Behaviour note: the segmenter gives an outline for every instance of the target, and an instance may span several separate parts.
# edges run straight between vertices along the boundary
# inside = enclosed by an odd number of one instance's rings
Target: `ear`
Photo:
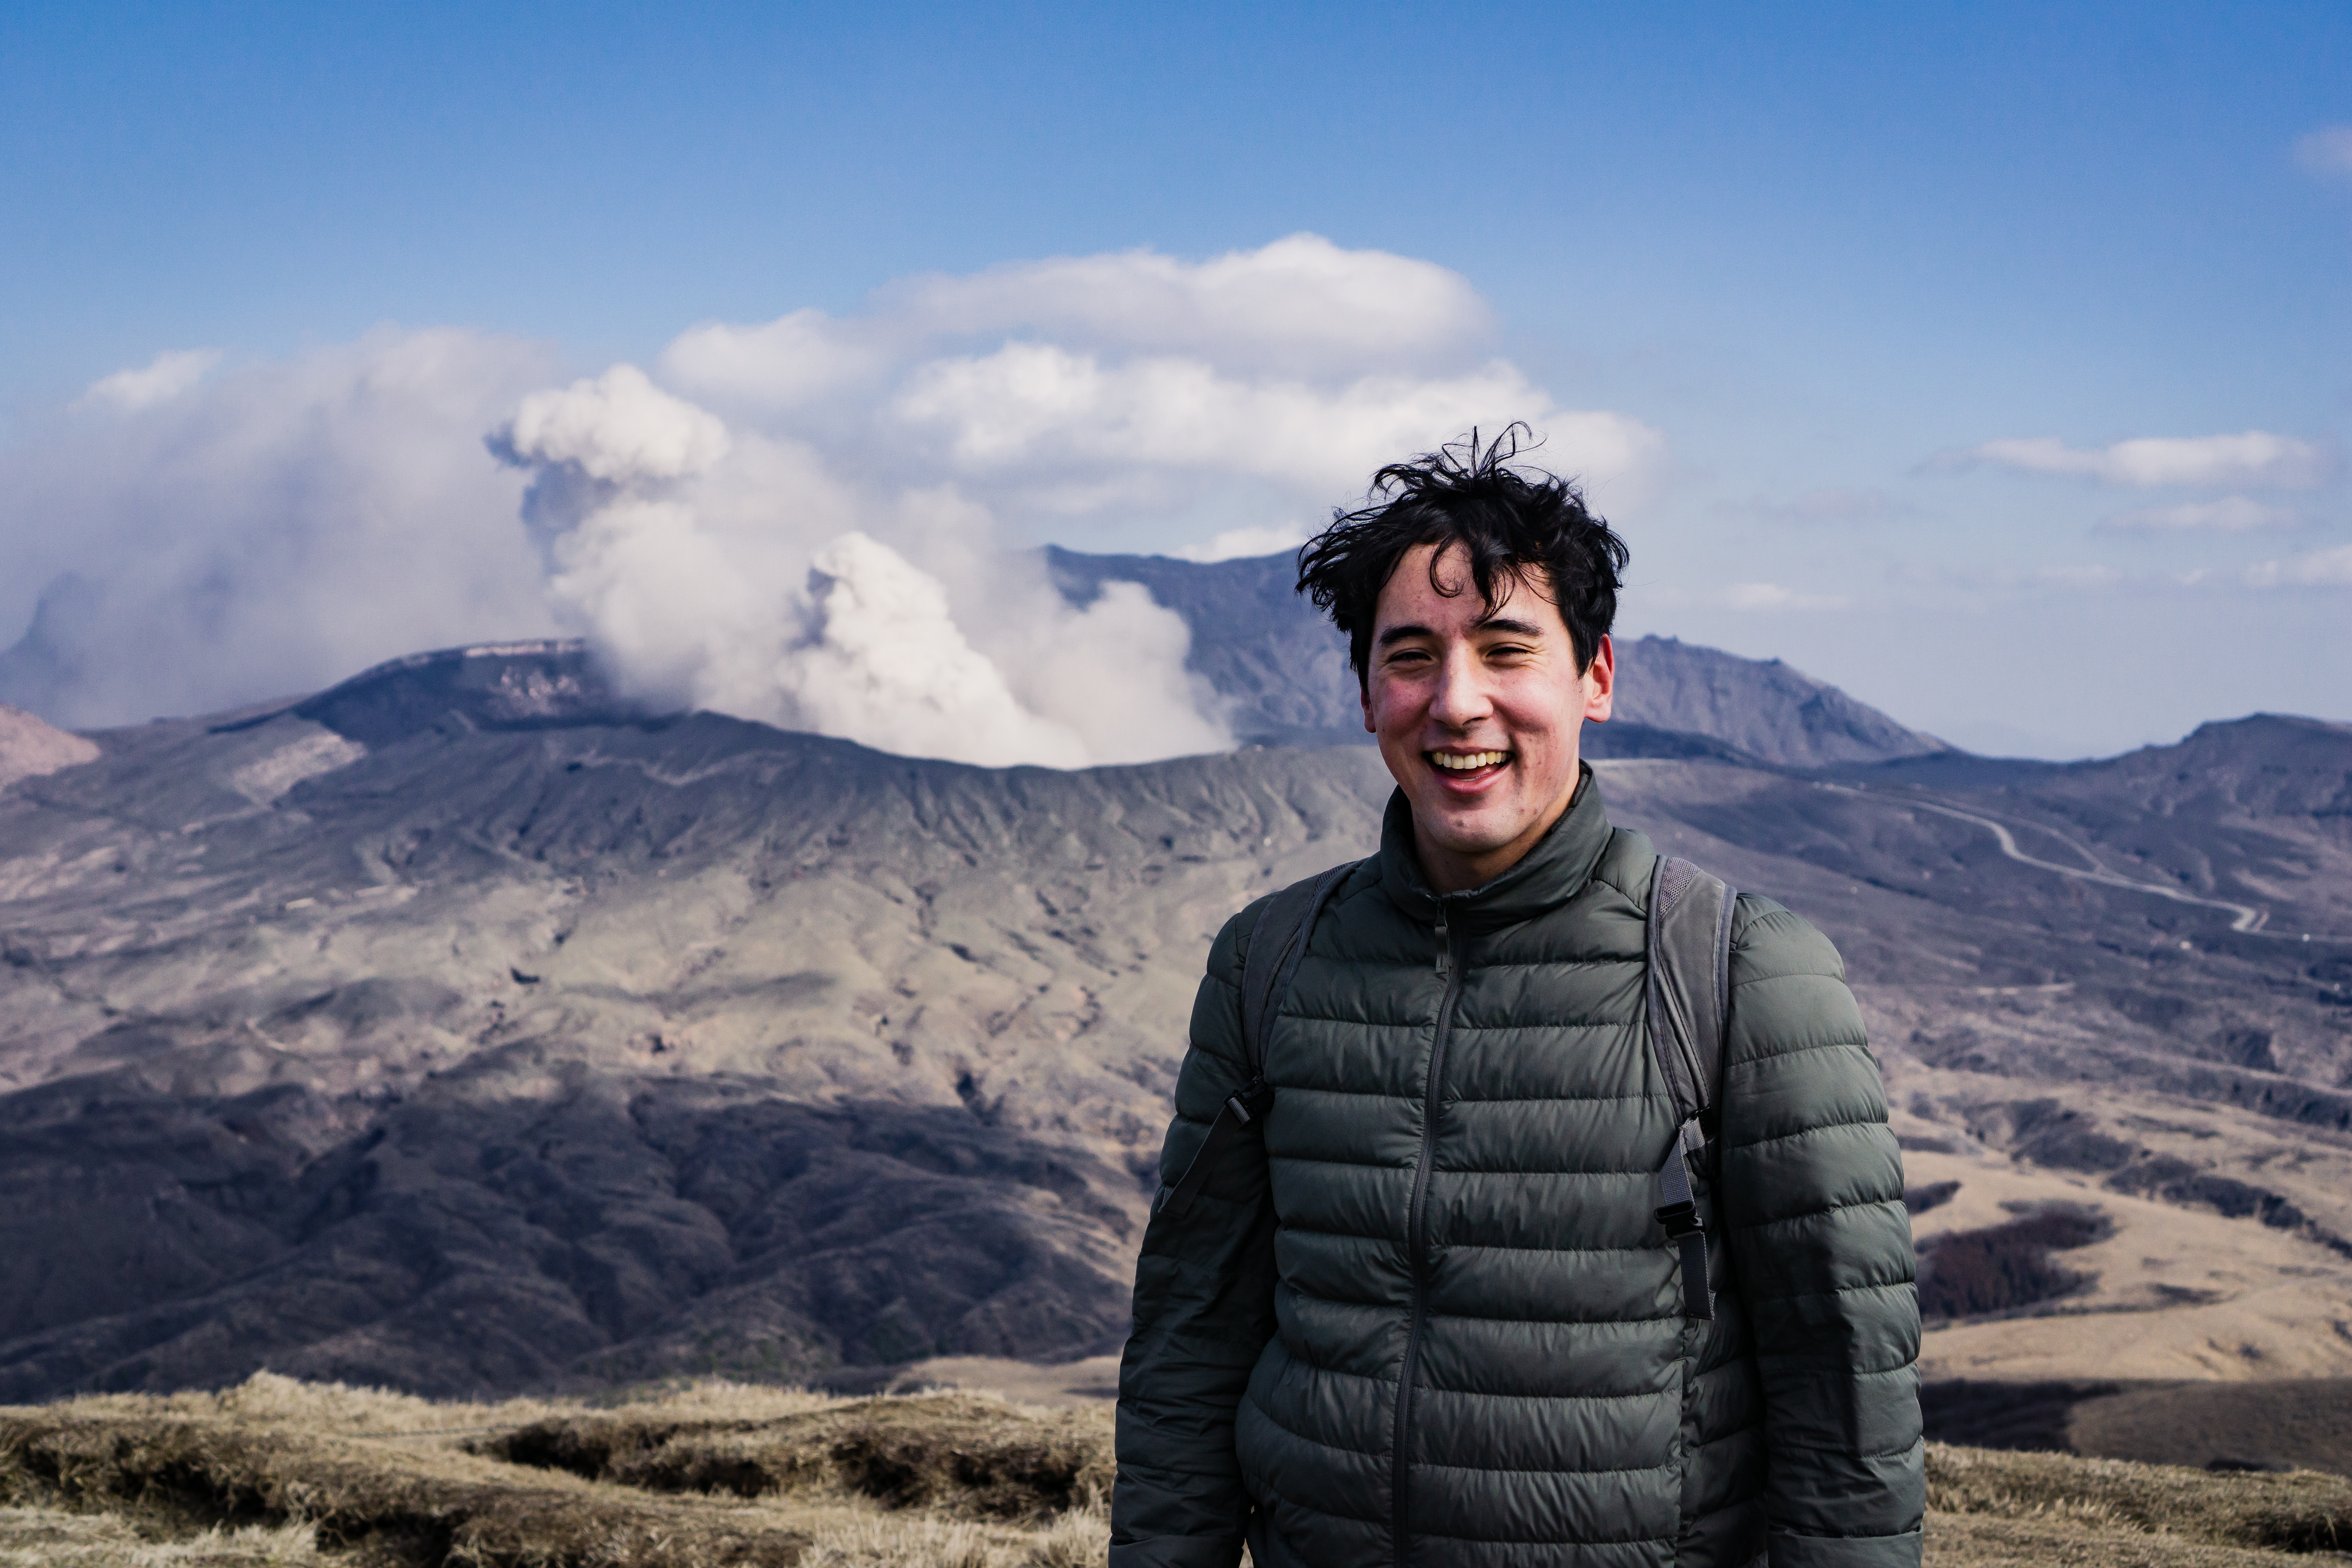
[[[1377,733],[1369,691],[1368,677],[1360,672],[1360,700],[1362,710],[1364,730],[1370,733]]]
[[[1583,717],[1590,721],[1605,721],[1611,718],[1613,705],[1614,674],[1613,642],[1605,633],[1600,639],[1592,659],[1583,674],[1581,682],[1584,693]]]

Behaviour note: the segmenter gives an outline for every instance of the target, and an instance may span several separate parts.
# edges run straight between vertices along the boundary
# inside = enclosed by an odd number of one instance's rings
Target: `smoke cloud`
[[[1134,584],[1117,584],[1085,608],[1069,605],[1031,563],[992,549],[992,518],[952,490],[858,486],[834,476],[812,447],[751,433],[739,441],[714,417],[623,364],[595,379],[530,395],[489,443],[500,457],[536,474],[523,510],[549,550],[551,595],[568,626],[589,636],[625,684],[650,698],[845,738],[881,749],[990,765],[1083,766],[1223,749],[1232,745],[1211,691],[1183,669],[1190,635],[1182,621]],[[953,563],[957,578],[979,586],[961,624],[946,584],[866,529],[929,543],[923,558]]]
[[[426,647],[566,630],[588,637],[623,684],[651,700],[729,712],[917,755],[1067,767],[1209,751],[1233,743],[1213,693],[1186,669],[1187,626],[1134,583],[1071,604],[1026,546],[1049,538],[1084,551],[1143,547],[1208,558],[1284,546],[1359,496],[1374,468],[1479,427],[1526,418],[1549,436],[1545,465],[1580,477],[1605,510],[1638,506],[1664,472],[1663,437],[1622,414],[1564,409],[1496,351],[1490,314],[1465,279],[1430,263],[1301,237],[1198,262],[1138,250],[901,280],[844,316],[801,309],[768,322],[698,324],[649,361],[564,378],[544,347],[463,331],[384,331],[284,363],[224,367],[211,351],[179,351],[97,382],[38,439],[0,453],[0,624],[28,628],[0,658],[0,699],[79,726],[226,707],[325,685],[373,662]]]
[[[551,370],[540,345],[453,330],[380,332],[291,361],[208,374],[220,357],[206,352],[165,353],[145,367],[107,377],[0,455],[0,627],[23,630],[0,655],[0,700],[84,729],[208,710],[320,688],[386,658],[493,636],[539,636],[553,630],[539,561],[516,511],[523,484],[480,448],[480,435]]]

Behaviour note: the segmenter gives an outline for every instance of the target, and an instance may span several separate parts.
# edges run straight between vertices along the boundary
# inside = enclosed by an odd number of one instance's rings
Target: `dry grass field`
[[[681,1385],[612,1405],[524,1400],[469,1405],[263,1376],[221,1393],[90,1397],[55,1405],[0,1409],[0,1568],[1076,1568],[1101,1561],[1108,1535],[1103,1502],[1111,1471],[1108,1405],[1035,1405],[951,1389],[850,1399],[722,1384]],[[1929,1563],[1942,1568],[2065,1564],[2187,1568],[2352,1560],[2352,1479],[2313,1472],[2230,1474],[1937,1445],[1930,1448]]]
[[[613,1408],[525,1400],[467,1405],[262,1376],[224,1393],[98,1397],[0,1412],[0,1564],[363,1565],[377,1568],[711,1568],[759,1564],[968,1564],[971,1568],[1055,1567],[1096,1559],[1107,1539],[1108,1413],[1019,1406],[996,1396],[950,1393],[854,1400],[724,1384],[694,1385]]]

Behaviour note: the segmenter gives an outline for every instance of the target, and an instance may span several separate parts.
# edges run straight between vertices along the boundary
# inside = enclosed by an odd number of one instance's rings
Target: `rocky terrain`
[[[1072,1361],[1113,1350],[1197,967],[1216,925],[1247,898],[1370,847],[1388,780],[1369,747],[1294,745],[1077,773],[919,762],[709,714],[646,715],[615,700],[576,646],[535,643],[418,657],[298,702],[73,738],[11,719],[0,757],[44,756],[0,790],[0,1166],[16,1200],[1,1218],[0,1399],[233,1383],[259,1369],[453,1395],[599,1386],[680,1372],[837,1382],[941,1356]],[[2352,1375],[2352,730],[2270,716],[2210,725],[2179,745],[2066,767],[1957,754],[1782,667],[1648,641],[1627,648],[1623,737],[1598,773],[1612,815],[1814,919],[1841,944],[1886,1065],[1926,1251],[1931,1376],[2054,1389],[2059,1428],[2083,1401],[2179,1384]],[[1337,728],[1275,674],[1286,630],[1202,588],[1197,658],[1237,702],[1299,732]]]

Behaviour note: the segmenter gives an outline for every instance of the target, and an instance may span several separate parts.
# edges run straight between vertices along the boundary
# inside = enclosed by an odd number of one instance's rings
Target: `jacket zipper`
[[[1444,1063],[1454,1012],[1462,984],[1463,967],[1442,911],[1436,931],[1439,943],[1438,970],[1446,982],[1433,1037],[1425,1090],[1423,1134],[1408,1209],[1408,1245],[1413,1289],[1407,1339],[1400,1373],[1392,1449],[1391,1479],[1395,1568],[1407,1568],[1407,1459],[1412,1382],[1425,1320],[1428,1287],[1425,1248],[1426,1201],[1439,1109]]]

